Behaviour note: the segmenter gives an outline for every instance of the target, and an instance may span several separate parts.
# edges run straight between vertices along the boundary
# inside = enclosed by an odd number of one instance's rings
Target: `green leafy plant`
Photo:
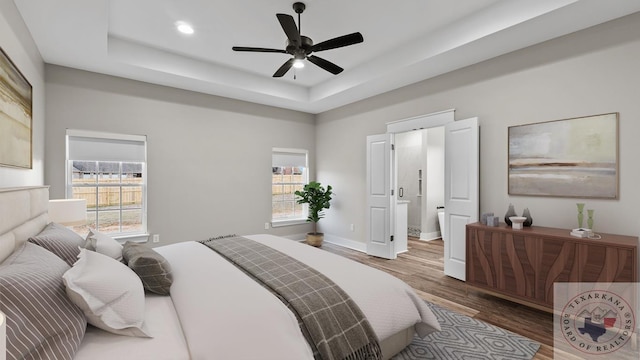
[[[318,234],[317,229],[317,222],[324,217],[323,209],[330,209],[330,203],[332,192],[332,188],[329,184],[326,189],[318,182],[312,181],[304,186],[302,191],[296,190],[294,194],[300,198],[296,200],[298,204],[308,204],[308,210],[309,214],[307,220],[309,222],[313,222],[314,225],[313,234]]]

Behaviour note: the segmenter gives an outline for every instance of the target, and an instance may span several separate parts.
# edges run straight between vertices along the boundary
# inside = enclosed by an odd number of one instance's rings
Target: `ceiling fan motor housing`
[[[301,44],[298,48],[288,40],[287,41],[286,52],[293,55],[296,55],[296,53],[301,53],[305,55],[312,53],[313,41],[308,37],[300,35],[301,40]]]

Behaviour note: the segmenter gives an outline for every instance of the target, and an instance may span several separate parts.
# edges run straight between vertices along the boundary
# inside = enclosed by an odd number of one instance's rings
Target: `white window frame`
[[[304,149],[288,148],[272,148],[272,167],[276,166],[273,161],[274,154],[279,153],[288,153],[294,155],[299,155],[303,154],[305,158],[305,177],[303,180],[304,184],[308,184],[309,180],[309,159],[308,150]],[[301,218],[289,219],[273,219],[273,211],[272,209],[271,216],[271,227],[275,228],[280,227],[304,224],[308,216],[308,208],[307,204],[303,204],[303,212]],[[273,187],[273,179],[271,176],[271,184]],[[273,207],[273,197],[271,203]]]
[[[120,241],[146,242],[149,236],[147,226],[147,186],[148,182],[147,177],[147,140],[145,135],[132,135],[72,129],[67,129],[65,141],[66,146],[65,159],[66,163],[65,180],[65,198],[73,198],[73,168],[71,160],[79,160],[77,159],[70,159],[70,137],[83,138],[100,139],[130,142],[142,142],[145,150],[138,156],[143,158],[142,173],[142,180],[141,191],[142,189],[141,227],[140,231],[119,233],[110,233],[109,235]],[[138,162],[125,159],[119,160],[107,160],[110,162]],[[83,161],[94,161],[92,160],[80,160]],[[121,182],[118,186],[122,187]],[[101,161],[107,162],[106,159]]]

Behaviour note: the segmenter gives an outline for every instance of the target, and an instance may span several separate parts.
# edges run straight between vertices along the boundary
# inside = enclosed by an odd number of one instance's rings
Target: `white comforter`
[[[291,360],[313,359],[310,348],[302,335],[295,317],[278,299],[212,250],[197,242],[185,242],[156,248],[172,265],[174,280],[171,290],[171,297],[188,349],[188,356],[192,359],[232,359]],[[406,328],[413,326],[421,337],[440,328],[432,312],[407,284],[388,274],[345,258],[287,239],[270,235],[252,235],[246,237],[263,243],[298,259],[323,273],[336,283],[354,299],[370,322],[376,334],[381,341]],[[162,333],[162,337],[150,340],[136,338],[118,351],[124,355],[137,353],[136,359],[153,358],[172,358],[165,356],[140,357],[142,348],[134,346],[135,342],[146,342],[145,346],[153,348],[155,353],[168,355],[175,346],[163,340],[179,338],[176,334],[167,335]],[[92,353],[92,344],[84,344],[81,352],[85,355]]]
[[[155,249],[169,260],[173,267],[174,277],[171,293],[193,359],[208,359],[214,351],[219,359],[313,359],[312,354],[301,333],[294,315],[276,298],[213,251],[196,242],[188,242]],[[408,285],[396,278],[385,273],[333,254],[315,249],[301,243],[270,235],[254,235],[245,237],[261,242],[300,260],[322,272],[347,292],[360,307],[369,320],[379,339],[382,340],[414,324],[419,335],[423,336],[439,328],[437,320],[430,310]]]

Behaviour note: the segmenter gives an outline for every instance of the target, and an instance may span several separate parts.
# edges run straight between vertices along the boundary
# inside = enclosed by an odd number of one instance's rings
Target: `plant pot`
[[[307,233],[306,239],[306,243],[313,246],[318,247],[322,245],[324,234],[322,233]]]

